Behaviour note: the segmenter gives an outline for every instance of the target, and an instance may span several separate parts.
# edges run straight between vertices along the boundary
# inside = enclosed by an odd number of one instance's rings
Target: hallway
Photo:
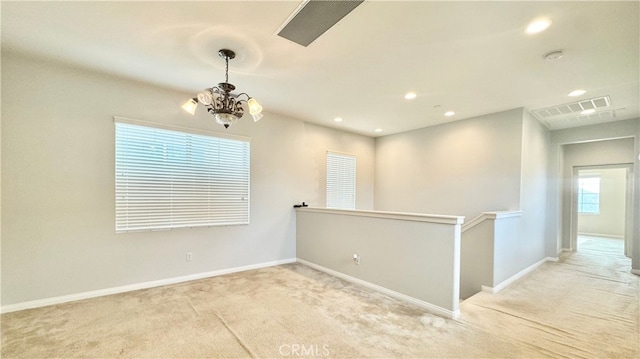
[[[562,253],[558,262],[548,262],[498,294],[479,293],[461,304],[462,320],[474,327],[489,331],[500,337],[508,338],[541,353],[541,356],[602,358],[607,357],[636,358],[640,355],[640,277],[630,273],[631,260],[623,255],[623,240],[581,236],[578,251]]]

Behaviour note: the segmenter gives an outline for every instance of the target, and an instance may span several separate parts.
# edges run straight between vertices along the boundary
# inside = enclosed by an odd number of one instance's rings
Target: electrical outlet
[[[360,258],[359,254],[355,253],[353,255],[353,260],[356,265],[359,265],[360,263]]]
[[[193,252],[187,252],[186,255],[186,261],[192,261],[193,258],[192,253]]]

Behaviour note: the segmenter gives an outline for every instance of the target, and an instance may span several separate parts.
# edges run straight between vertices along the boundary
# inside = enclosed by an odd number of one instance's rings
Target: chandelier
[[[208,112],[215,118],[217,123],[222,125],[226,128],[235,123],[244,115],[244,110],[243,104],[246,103],[255,123],[263,117],[261,112],[262,108],[257,101],[244,92],[237,95],[231,94],[231,91],[235,90],[235,86],[228,82],[228,77],[229,59],[235,58],[235,53],[227,49],[221,49],[218,53],[225,61],[226,65],[225,72],[225,81],[212,88],[208,88],[197,94],[198,96],[189,100],[181,107],[193,116],[199,103],[205,106]]]

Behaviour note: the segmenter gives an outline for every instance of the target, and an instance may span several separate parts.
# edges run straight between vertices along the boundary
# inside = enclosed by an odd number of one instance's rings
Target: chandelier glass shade
[[[237,95],[230,93],[236,89],[234,85],[228,82],[228,62],[235,57],[235,53],[231,50],[223,49],[217,53],[225,60],[226,65],[225,70],[225,82],[222,82],[212,88],[208,88],[197,94],[197,96],[187,101],[182,107],[186,111],[194,116],[198,104],[202,104],[215,119],[217,123],[222,125],[226,128],[236,123],[239,119],[243,117],[245,109],[243,105],[246,104],[251,115],[256,122],[262,118],[262,108],[257,101],[244,92]]]

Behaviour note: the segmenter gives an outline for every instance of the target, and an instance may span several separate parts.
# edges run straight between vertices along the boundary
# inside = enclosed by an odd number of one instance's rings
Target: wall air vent
[[[338,22],[365,0],[349,0],[337,1],[315,0],[305,0],[287,20],[276,33],[282,37],[306,47]]]

